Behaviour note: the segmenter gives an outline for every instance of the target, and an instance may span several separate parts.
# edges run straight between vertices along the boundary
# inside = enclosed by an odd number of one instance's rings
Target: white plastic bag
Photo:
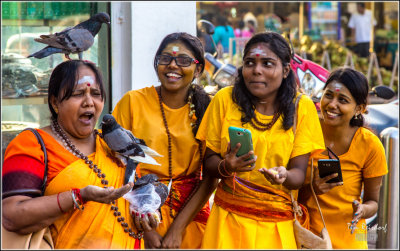
[[[156,193],[155,186],[151,183],[137,188],[124,195],[123,198],[124,198],[130,202],[130,210],[133,211],[146,214],[149,213],[154,213],[161,205],[161,199],[157,192]]]

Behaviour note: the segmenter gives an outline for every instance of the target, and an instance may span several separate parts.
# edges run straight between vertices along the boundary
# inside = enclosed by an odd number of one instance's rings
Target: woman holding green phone
[[[258,33],[248,41],[244,49],[243,66],[238,69],[238,74],[234,86],[221,89],[212,100],[204,116],[196,137],[207,142],[204,167],[207,174],[221,179],[216,191],[214,202],[206,227],[202,248],[211,249],[297,249],[293,228],[293,212],[289,192],[300,188],[304,181],[309,155],[325,147],[316,109],[311,99],[303,95],[299,100],[295,114],[295,102],[298,95],[294,74],[290,68],[291,52],[289,45],[280,34],[274,32]],[[231,148],[228,130],[230,126],[248,129],[251,133],[254,150],[237,157],[241,144]],[[294,116],[297,116],[296,133],[293,132]],[[254,154],[254,159],[249,157]]]
[[[317,196],[324,216],[326,227],[329,233],[334,249],[368,249],[366,219],[371,217],[377,212],[382,176],[388,172],[384,149],[380,139],[365,126],[363,114],[366,110],[368,93],[368,81],[363,74],[350,68],[339,68],[331,73],[325,85],[321,101],[321,122],[325,143],[339,157],[343,182],[328,183],[327,182],[338,175],[333,174],[320,179],[317,166],[318,160],[329,159],[327,151],[317,154],[310,163],[311,168],[314,168],[313,188]],[[299,200],[306,205],[310,213],[310,227],[313,232],[319,233],[323,226],[315,200],[311,197],[310,180],[307,174],[307,179],[299,194],[301,195]],[[365,192],[361,201],[362,189]]]

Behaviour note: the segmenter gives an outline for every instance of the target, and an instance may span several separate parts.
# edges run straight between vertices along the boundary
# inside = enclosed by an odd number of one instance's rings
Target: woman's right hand
[[[133,183],[129,183],[117,189],[116,189],[112,187],[102,188],[98,186],[90,185],[87,186],[81,189],[80,188],[80,193],[83,200],[86,201],[93,201],[101,203],[109,204],[113,201],[121,197],[125,194],[129,192],[133,187]]]
[[[344,182],[328,183],[325,182],[329,181],[329,180],[338,176],[338,173],[335,173],[327,176],[323,178],[320,178],[318,168],[315,168],[314,171],[314,175],[312,184],[316,195],[320,195],[326,193],[336,186],[342,186]]]
[[[230,143],[229,141],[227,151],[225,155],[225,168],[228,172],[232,173],[233,172],[247,172],[251,171],[255,168],[255,164],[257,157],[255,155],[253,159],[249,159],[253,154],[254,156],[254,151],[249,151],[248,153],[238,157],[236,155],[240,148],[241,144],[239,143],[236,144],[235,148],[231,150]]]
[[[157,249],[161,247],[162,239],[161,235],[160,235],[154,230],[147,232],[144,233],[144,241],[145,249]]]

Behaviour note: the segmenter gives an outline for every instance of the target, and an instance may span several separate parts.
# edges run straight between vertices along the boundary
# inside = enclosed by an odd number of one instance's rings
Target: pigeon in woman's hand
[[[109,114],[104,115],[101,123],[102,131],[103,138],[112,151],[113,150],[123,156],[128,157],[132,159],[137,162],[139,162],[156,165],[160,165],[150,156],[163,157],[152,149],[148,147],[142,139],[139,139],[134,136],[131,131],[125,129],[118,124],[113,116]]]
[[[41,35],[40,38],[35,38],[34,40],[41,43],[47,44],[48,46],[39,51],[32,54],[27,57],[34,57],[40,59],[48,56],[55,53],[64,53],[66,58],[70,59],[69,54],[72,53],[78,53],[80,59],[82,59],[82,53],[87,50],[92,46],[94,42],[94,38],[100,30],[102,23],[106,23],[110,26],[110,17],[106,12],[102,12],[93,16],[89,19],[73,27],[69,27],[60,32],[53,34],[45,35]]]

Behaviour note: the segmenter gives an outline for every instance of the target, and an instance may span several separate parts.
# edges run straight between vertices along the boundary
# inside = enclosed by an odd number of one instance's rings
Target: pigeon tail
[[[48,46],[44,48],[43,49],[28,56],[29,57],[27,58],[32,57],[39,59],[43,58],[55,53],[62,53],[63,51],[62,49]]]

